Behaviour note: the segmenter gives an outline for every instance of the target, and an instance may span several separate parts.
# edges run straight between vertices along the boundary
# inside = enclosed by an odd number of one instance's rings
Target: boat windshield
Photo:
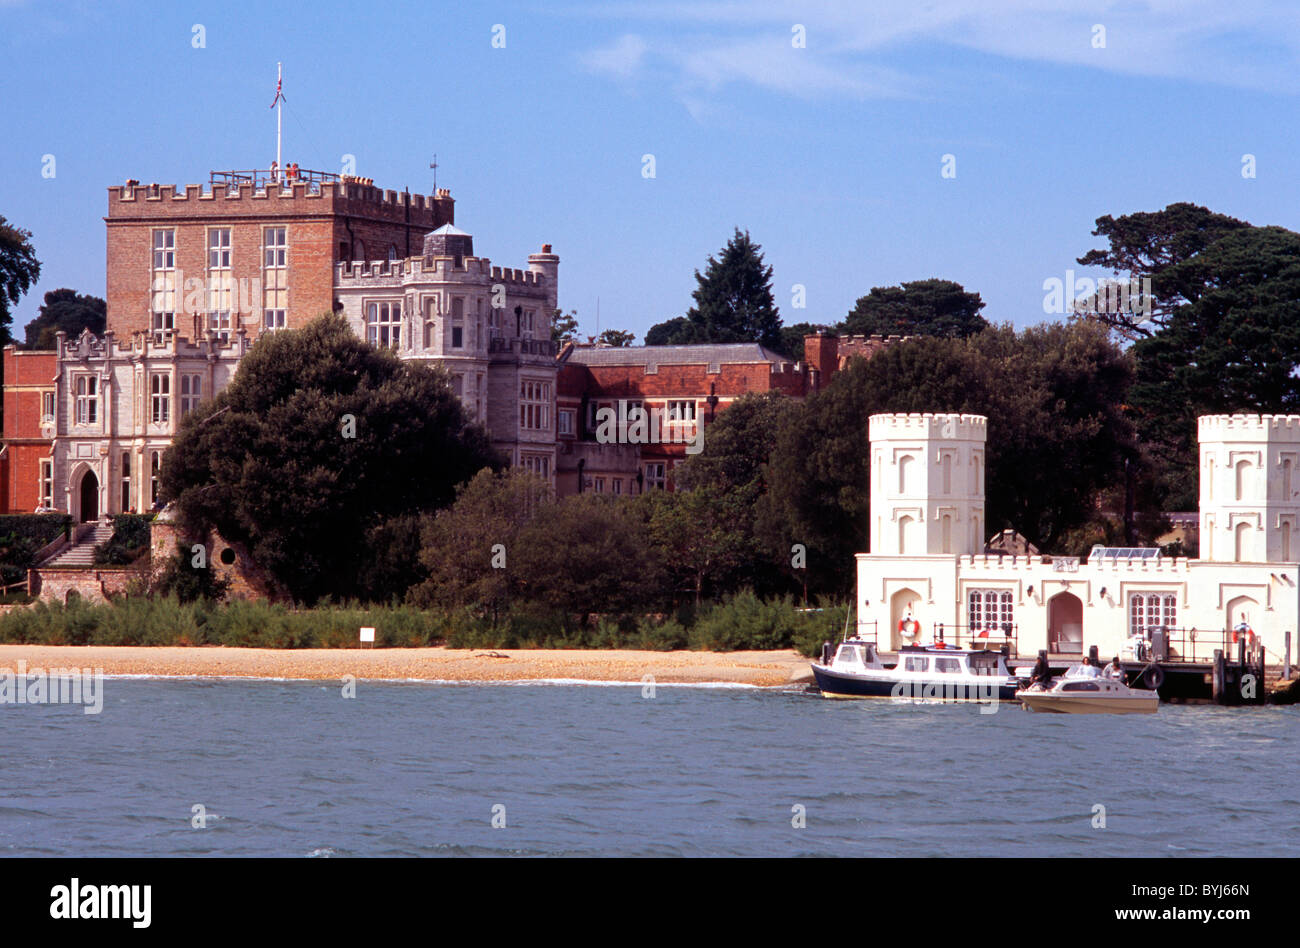
[[[1099,677],[1100,672],[1094,665],[1081,663],[1069,669],[1064,677],[1071,679],[1086,679]]]

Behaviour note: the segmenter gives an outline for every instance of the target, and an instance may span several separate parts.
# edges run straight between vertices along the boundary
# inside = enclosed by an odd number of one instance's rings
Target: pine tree
[[[693,294],[695,305],[685,314],[690,326],[682,325],[670,341],[711,343],[758,342],[773,350],[781,348],[781,321],[772,293],[772,267],[765,266],[760,246],[738,228],[717,258],[710,256],[704,273],[694,272],[698,285]]]

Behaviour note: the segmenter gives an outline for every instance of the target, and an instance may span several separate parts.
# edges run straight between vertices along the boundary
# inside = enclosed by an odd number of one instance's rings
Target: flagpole
[[[282,167],[281,153],[282,111],[282,104],[277,100],[277,144],[276,161],[277,175]],[[277,99],[281,99],[280,92],[282,77],[282,63],[277,62]]]

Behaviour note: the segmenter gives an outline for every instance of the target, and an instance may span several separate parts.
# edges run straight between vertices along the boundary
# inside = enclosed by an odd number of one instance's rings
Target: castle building
[[[1232,630],[1245,622],[1272,656],[1282,655],[1288,638],[1300,627],[1300,551],[1295,545],[1296,518],[1300,515],[1300,482],[1294,475],[1300,459],[1300,415],[1214,415],[1199,418],[1202,557],[1162,557],[1157,549],[1094,549],[1088,557],[986,554],[984,508],[985,417],[945,414],[882,414],[869,419],[871,463],[871,552],[857,554],[857,634],[875,638],[883,649],[894,650],[910,641],[901,623],[908,617],[921,623],[921,641],[941,638],[951,643],[1012,641],[1021,656],[1045,649],[1056,656],[1079,656],[1095,644],[1103,658],[1119,654],[1127,640],[1164,628],[1175,653],[1203,659],[1230,643]]]
[[[454,202],[446,189],[429,196],[377,189],[369,179],[303,170],[291,175],[262,170],[213,172],[206,186],[141,185],[136,181],[110,188],[107,219],[107,319],[104,337],[59,338],[54,352],[4,351],[5,446],[0,455],[0,487],[7,512],[64,511],[83,521],[157,505],[160,460],[184,416],[228,385],[243,355],[262,333],[300,327],[324,312],[343,311],[360,337],[395,350],[399,356],[445,366],[468,412],[486,424],[493,441],[514,463],[554,478],[554,350],[549,323],[557,303],[558,258],[548,247],[530,257],[528,271],[502,269],[472,255],[472,237],[454,227]]]

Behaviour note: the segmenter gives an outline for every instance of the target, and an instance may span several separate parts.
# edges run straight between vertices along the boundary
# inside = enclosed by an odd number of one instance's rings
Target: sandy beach
[[[761,686],[780,686],[811,679],[808,660],[793,651],[753,651],[722,653],[685,651],[581,650],[517,650],[422,648],[408,649],[316,649],[288,650],[212,647],[152,647],[52,646],[0,644],[0,671],[16,671],[22,659],[28,668],[72,667],[98,669],[107,675],[147,675],[165,677],[230,677],[338,680],[349,674],[358,679],[398,679],[499,682],[557,679],[640,682],[649,674],[658,683],[728,683]]]

